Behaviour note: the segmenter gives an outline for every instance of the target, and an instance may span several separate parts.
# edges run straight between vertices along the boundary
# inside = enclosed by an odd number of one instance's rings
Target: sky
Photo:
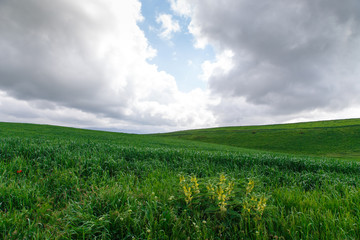
[[[77,0],[0,0],[0,121],[46,124],[136,133],[150,133],[222,126],[252,125],[360,117],[360,0],[275,0],[271,1],[233,0],[220,1],[216,0]]]

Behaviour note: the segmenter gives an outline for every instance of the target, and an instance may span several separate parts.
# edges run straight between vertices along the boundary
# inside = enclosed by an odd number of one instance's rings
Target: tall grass
[[[19,127],[16,132],[9,129],[0,129],[8,133],[0,138],[0,238],[5,239],[192,239],[360,239],[360,183],[358,162],[244,151],[211,145],[194,145],[190,142],[134,135],[112,134],[64,129],[65,133],[52,134],[60,129],[34,135]],[[192,190],[192,200],[186,201],[184,183]],[[220,199],[220,185],[226,197]],[[223,190],[233,182],[233,190]],[[214,187],[214,193],[208,189],[209,183]],[[180,182],[182,176],[185,182]]]

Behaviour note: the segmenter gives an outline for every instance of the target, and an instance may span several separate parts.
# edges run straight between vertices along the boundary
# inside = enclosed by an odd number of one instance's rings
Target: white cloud
[[[359,77],[360,43],[360,2],[356,0],[337,1],[333,0],[307,1],[299,0],[294,1],[278,0],[269,2],[245,0],[230,0],[223,2],[212,0],[171,0],[173,10],[180,15],[185,15],[191,19],[189,30],[195,37],[195,47],[203,48],[208,44],[212,45],[217,51],[217,60],[213,62],[208,61],[204,62],[202,79],[207,79],[211,92],[222,98],[220,104],[213,109],[219,120],[219,124],[233,123],[232,119],[239,119],[236,124],[240,124],[262,118],[263,123],[274,121],[286,121],[303,117],[313,118],[314,113],[319,113],[319,117],[323,118],[326,113],[330,116],[344,116],[345,109],[359,109],[360,103],[359,91],[360,87]],[[224,57],[224,50],[232,50],[233,57]],[[223,66],[228,66],[226,71]]]
[[[141,6],[138,0],[119,1],[113,0],[96,1],[44,0],[29,0],[24,1],[0,1],[0,83],[0,117],[2,121],[17,121],[45,123],[83,127],[118,129],[151,132],[223,125],[253,124],[292,121],[299,119],[314,120],[318,117],[323,119],[352,117],[360,114],[359,80],[360,44],[360,2],[356,0],[339,1],[334,0],[300,1],[275,0],[267,3],[247,0],[230,0],[223,2],[212,0],[169,0],[172,8],[178,15],[190,18],[189,31],[195,36],[195,47],[204,48],[208,43],[215,48],[218,57],[213,61],[205,61],[202,66],[203,72],[202,78],[207,81],[209,90],[196,89],[188,93],[180,92],[174,78],[147,61],[156,56],[156,50],[151,47],[138,25],[143,19],[140,11]],[[179,23],[170,15],[162,14],[157,18],[162,27],[162,37],[169,40],[173,34],[180,31]]]
[[[129,129],[140,131],[155,131],[174,130],[180,128],[210,126],[214,124],[215,119],[211,111],[207,109],[209,93],[199,90],[187,94],[179,91],[175,79],[165,72],[159,71],[156,65],[146,62],[157,54],[150,45],[137,23],[143,19],[140,12],[140,3],[136,0],[121,1],[111,0],[98,1],[94,0],[83,1],[55,0],[50,2],[43,0],[28,0],[26,1],[0,1],[0,58],[7,61],[0,61],[0,86],[1,120],[6,121],[28,121],[42,123],[57,123],[61,125],[73,125],[87,127]],[[177,31],[173,25],[171,32]]]
[[[181,0],[169,0],[169,1],[171,5],[172,10],[181,15],[186,16],[190,16],[191,14],[191,3],[187,1]]]
[[[168,14],[159,14],[156,20],[157,22],[157,23],[161,24],[161,32],[159,35],[160,37],[164,39],[169,40],[172,38],[173,34],[174,33],[179,32],[181,29],[179,24],[178,21],[174,20],[173,21],[172,15]]]
[[[222,76],[228,74],[229,72],[234,66],[232,59],[234,57],[234,53],[230,50],[224,50],[224,51],[216,56],[216,60],[213,62],[206,60],[202,65],[202,74],[200,77],[202,80],[207,81],[212,77],[217,76]]]

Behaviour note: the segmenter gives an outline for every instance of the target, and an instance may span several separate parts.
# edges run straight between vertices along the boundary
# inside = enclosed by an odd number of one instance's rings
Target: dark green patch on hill
[[[183,131],[161,134],[161,136],[182,139],[233,146],[237,147],[261,150],[278,152],[335,157],[360,159],[360,119],[349,119],[345,120],[322,121],[302,123],[256,126],[232,127],[228,127],[205,129]]]

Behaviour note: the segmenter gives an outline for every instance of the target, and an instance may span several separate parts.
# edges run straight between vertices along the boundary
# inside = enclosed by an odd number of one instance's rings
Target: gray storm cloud
[[[114,0],[85,0],[81,1],[63,0],[2,0],[0,4],[0,109],[2,119],[28,121],[30,115],[41,122],[84,123],[89,127],[92,121],[95,126],[110,124],[112,128],[135,128],[139,129],[143,126],[157,126],[157,129],[185,126],[203,126],[214,121],[212,113],[206,109],[207,95],[204,91],[184,93],[178,90],[174,77],[158,69],[156,65],[149,64],[148,60],[156,56],[156,52],[149,44],[138,23],[144,19],[141,13],[141,3],[137,0],[118,1]],[[12,110],[12,106],[17,106],[17,110]]]
[[[291,114],[318,109],[337,110],[359,102],[360,73],[359,69],[360,51],[360,2],[356,0],[337,1],[333,0],[303,0],[289,1],[285,0],[265,1],[239,0],[218,1],[214,0],[199,0],[195,1],[179,0],[172,3],[179,5],[185,2],[192,5],[191,12],[189,8],[175,9],[180,13],[189,15],[192,20],[190,30],[200,40],[205,40],[216,48],[220,52],[227,50],[233,51],[234,55],[232,59],[233,67],[230,71],[220,74],[215,74],[209,77],[209,86],[212,92],[222,96],[222,102],[215,110],[220,114],[220,109],[236,103],[235,99],[242,98],[250,105],[264,107],[268,114]]]
[[[19,99],[52,101],[66,106],[80,108],[86,110],[95,111],[100,109],[104,112],[109,103],[103,100],[107,97],[102,95],[104,83],[98,80],[108,81],[106,73],[99,63],[101,57],[90,50],[98,48],[98,41],[95,36],[101,28],[101,33],[106,34],[111,28],[111,20],[107,22],[96,21],[97,16],[93,16],[80,6],[66,1],[50,1],[31,0],[27,1],[0,1],[0,56],[2,60],[0,66],[0,88]],[[119,103],[126,104],[125,99],[119,99]],[[93,101],[94,98],[103,101]]]

